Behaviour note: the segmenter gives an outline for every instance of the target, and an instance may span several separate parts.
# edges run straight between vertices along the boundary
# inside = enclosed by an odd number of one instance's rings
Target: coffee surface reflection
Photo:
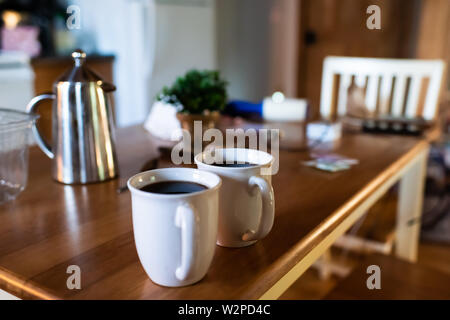
[[[163,182],[158,182],[150,184],[143,186],[140,190],[151,193],[164,194],[185,194],[203,191],[208,188],[204,185],[193,182],[185,181],[161,181]]]
[[[241,168],[244,168],[253,167],[257,165],[249,162],[237,162],[229,163],[223,162],[225,163],[214,163],[210,164],[213,166],[222,167]]]

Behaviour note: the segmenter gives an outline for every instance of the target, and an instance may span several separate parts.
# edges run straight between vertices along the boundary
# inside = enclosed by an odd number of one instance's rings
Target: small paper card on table
[[[314,159],[303,162],[306,166],[310,166],[324,171],[332,172],[336,172],[350,169],[352,165],[355,165],[359,163],[359,160],[351,158],[346,157],[338,154],[313,154],[310,156]]]

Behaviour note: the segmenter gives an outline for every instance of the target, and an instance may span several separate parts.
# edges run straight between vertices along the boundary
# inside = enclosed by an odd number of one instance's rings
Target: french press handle
[[[32,131],[36,141],[39,147],[49,158],[54,159],[54,153],[52,152],[50,144],[45,141],[42,136],[37,127],[36,122],[34,122],[32,127]],[[56,97],[56,95],[52,93],[44,93],[33,98],[27,105],[26,110],[29,113],[34,113],[37,107],[42,101],[47,100],[54,100]]]

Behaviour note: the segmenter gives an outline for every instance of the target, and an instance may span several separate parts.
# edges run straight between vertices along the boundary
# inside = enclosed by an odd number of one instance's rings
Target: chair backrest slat
[[[445,67],[445,63],[441,60],[391,59],[344,57],[327,57],[324,61],[322,79],[320,112],[323,118],[332,118],[336,116],[334,107],[334,87],[335,75],[339,76],[339,85],[337,95],[337,116],[346,115],[348,89],[352,82],[357,86],[365,89],[365,104],[370,111],[375,113],[409,117],[422,116],[427,120],[433,120],[437,114],[438,100]],[[419,104],[421,90],[425,78],[430,79],[425,95],[425,101],[422,110]]]
[[[405,116],[411,118],[417,116],[418,112],[419,105],[418,104],[419,100],[419,96],[421,88],[422,79],[419,75],[415,75],[411,77],[411,78],[409,86],[408,95],[405,113]]]
[[[429,86],[429,90],[427,91],[423,113],[424,118],[426,119],[434,117],[435,113],[436,106],[435,106],[438,102],[441,86],[443,75],[443,70],[438,70],[436,67],[430,77]],[[444,63],[442,63],[442,69],[444,69]]]
[[[405,95],[406,81],[406,76],[402,75],[397,75],[396,78],[395,84],[393,90],[394,90],[393,97],[391,113],[395,116],[400,116],[402,115],[404,99]]]
[[[366,78],[367,77],[363,74],[358,74],[356,75],[355,76],[355,84],[359,87],[361,88],[365,88]]]
[[[379,105],[379,114],[381,115],[385,115],[389,114],[389,105],[391,94],[392,85],[393,79],[393,75],[391,74],[383,74],[381,80],[380,90]]]
[[[338,97],[338,112],[339,116],[341,116],[345,115],[346,111],[347,99],[347,91],[349,87],[351,84],[351,75],[347,74],[342,74],[340,77],[340,81]]]
[[[379,76],[372,75],[368,77],[368,80],[366,92],[365,103],[369,111],[374,112],[376,111],[377,103],[377,96],[378,90]]]

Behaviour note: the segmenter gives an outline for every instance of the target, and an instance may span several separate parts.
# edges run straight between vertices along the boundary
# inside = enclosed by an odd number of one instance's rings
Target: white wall
[[[230,82],[229,87],[229,97],[235,99],[241,99],[257,101],[261,101],[263,97],[271,93],[269,88],[270,66],[270,16],[274,0],[217,0],[218,52],[218,66],[225,78]]]
[[[208,69],[213,69],[217,67],[216,58],[216,42],[214,0],[88,0],[72,0],[71,2],[80,6],[81,12],[81,29],[74,32],[81,41],[85,40],[86,46],[95,42],[95,49],[101,53],[113,53],[116,57],[114,72],[116,88],[115,97],[118,125],[123,126],[143,122],[149,111],[155,96],[161,89],[163,85],[171,84],[175,78],[191,68]],[[155,58],[152,66],[153,54]]]
[[[214,0],[198,1],[189,1],[166,1],[173,4],[163,4],[164,1],[158,1],[156,9],[157,37],[156,56],[154,69],[152,79],[150,85],[150,96],[153,98],[164,85],[169,85],[179,76],[191,68],[206,69],[213,69],[217,68],[216,49],[216,32],[215,21]]]
[[[12,295],[7,292],[4,291],[0,289],[0,300],[21,300],[17,297]]]

